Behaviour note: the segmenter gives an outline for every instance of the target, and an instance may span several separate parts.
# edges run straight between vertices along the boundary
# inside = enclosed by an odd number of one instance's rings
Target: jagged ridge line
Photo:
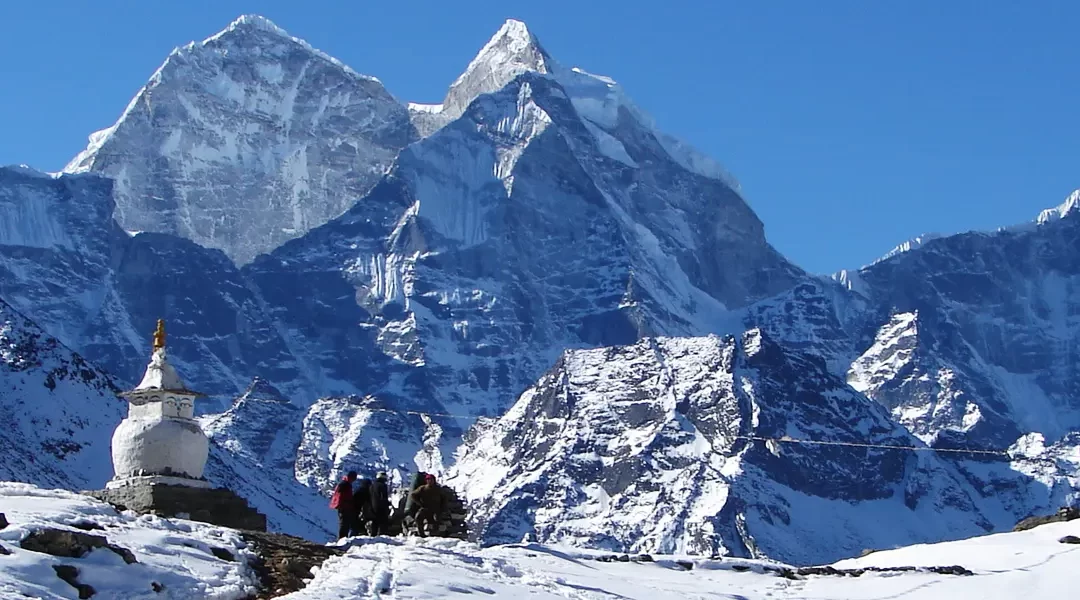
[[[782,436],[778,438],[744,435],[725,436],[726,439],[816,445],[824,445],[887,449],[920,451],[965,453],[1004,456],[1017,461],[1045,462],[1050,459],[1036,458],[1010,454],[1007,450],[989,450],[969,449],[921,447],[885,444],[870,444],[862,443],[798,439],[787,436]],[[481,418],[474,415],[457,415],[445,413],[436,413],[369,407],[363,407],[367,410],[395,414],[403,414],[432,417],[441,417],[470,420]],[[546,421],[551,422],[566,421],[566,418],[541,418],[533,417],[532,421]]]

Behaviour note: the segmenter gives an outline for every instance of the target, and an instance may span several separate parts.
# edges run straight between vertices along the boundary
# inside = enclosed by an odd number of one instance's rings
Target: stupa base
[[[122,489],[133,486],[162,485],[184,486],[198,488],[210,488],[211,484],[207,480],[173,476],[155,475],[149,476],[138,476],[119,479],[114,479],[107,482],[105,488],[111,490]]]
[[[265,516],[249,506],[245,499],[225,488],[211,488],[207,482],[205,486],[198,487],[187,484],[177,485],[162,480],[183,478],[155,477],[138,477],[117,481],[116,485],[108,486],[103,490],[88,491],[83,493],[123,509],[131,510],[141,514],[154,514],[162,516],[188,519],[236,529],[266,531],[267,525]]]

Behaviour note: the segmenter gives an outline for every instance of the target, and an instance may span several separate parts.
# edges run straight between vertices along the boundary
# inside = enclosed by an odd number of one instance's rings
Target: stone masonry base
[[[247,501],[230,490],[223,488],[203,488],[155,483],[143,483],[108,489],[83,492],[90,496],[122,508],[132,510],[138,513],[151,513],[166,517],[178,517],[238,529],[266,531],[266,517],[248,505]]]

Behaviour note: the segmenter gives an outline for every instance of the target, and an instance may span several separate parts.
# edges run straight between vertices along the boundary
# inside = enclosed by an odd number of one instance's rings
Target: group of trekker
[[[390,534],[392,508],[386,472],[377,473],[375,480],[359,479],[356,471],[349,471],[335,487],[329,506],[337,511],[339,523],[338,538],[366,535],[374,536]],[[437,519],[442,509],[443,498],[434,476],[427,473],[424,483],[409,492],[409,506],[415,508],[414,522],[419,536],[425,537],[424,529],[427,524],[433,534],[437,529]]]

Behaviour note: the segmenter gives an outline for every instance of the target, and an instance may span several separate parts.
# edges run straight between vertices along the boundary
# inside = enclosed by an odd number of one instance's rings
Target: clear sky
[[[0,164],[23,163],[45,170],[58,170],[83,147],[88,133],[111,125],[138,89],[174,46],[209,37],[242,13],[259,13],[361,72],[379,77],[400,100],[438,103],[449,84],[507,17],[523,19],[557,61],[614,77],[661,126],[722,162],[742,184],[744,195],[765,224],[767,236],[782,253],[812,272],[827,273],[868,263],[898,243],[922,233],[991,229],[1032,219],[1043,208],[1059,204],[1080,182],[1080,116],[1079,1],[1054,0],[1026,3],[1001,0],[824,0],[698,1],[556,0],[260,1],[40,0],[0,2]]]

